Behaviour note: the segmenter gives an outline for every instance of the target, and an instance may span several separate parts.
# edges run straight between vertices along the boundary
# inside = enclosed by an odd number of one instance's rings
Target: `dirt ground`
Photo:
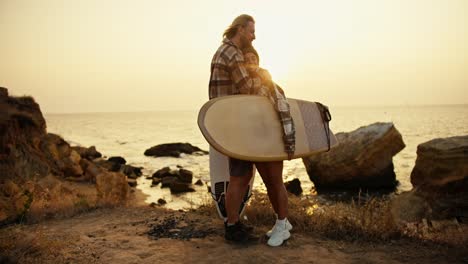
[[[274,248],[268,246],[263,235],[269,227],[256,227],[257,239],[243,245],[238,245],[225,242],[223,235],[224,229],[221,220],[215,215],[205,215],[194,212],[173,211],[158,207],[154,208],[146,205],[100,209],[78,215],[72,218],[51,220],[29,225],[14,225],[0,229],[1,263],[176,263],[298,263],[468,263],[468,254],[455,248],[406,240],[399,240],[388,243],[352,242],[332,240],[316,235],[307,235],[296,233],[293,228],[291,238],[282,246]]]

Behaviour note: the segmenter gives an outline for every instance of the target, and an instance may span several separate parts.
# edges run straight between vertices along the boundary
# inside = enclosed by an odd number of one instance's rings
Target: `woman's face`
[[[255,54],[250,52],[245,54],[244,55],[245,63],[248,65],[253,65],[258,66],[259,64],[258,60]]]

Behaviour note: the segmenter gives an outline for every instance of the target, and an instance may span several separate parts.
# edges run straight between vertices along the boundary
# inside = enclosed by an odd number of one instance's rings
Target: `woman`
[[[268,196],[277,217],[274,227],[266,234],[269,238],[268,245],[273,246],[278,246],[282,244],[284,240],[289,239],[292,226],[287,219],[288,213],[288,196],[283,181],[282,173],[283,169],[283,161],[274,161],[270,162],[255,162],[255,166],[260,174],[267,189]],[[259,71],[259,57],[257,51],[251,46],[242,49],[244,57],[245,65],[251,75],[263,74],[262,79],[269,80],[266,86],[269,90],[263,89],[259,90],[258,94],[264,96],[269,97],[278,112],[280,120],[283,126],[285,149],[290,160],[294,152],[295,142],[295,133],[294,126],[284,92],[280,87],[273,82],[267,71]]]

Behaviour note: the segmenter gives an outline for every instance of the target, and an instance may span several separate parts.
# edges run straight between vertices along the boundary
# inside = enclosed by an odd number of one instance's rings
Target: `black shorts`
[[[250,161],[241,160],[229,157],[229,168],[230,176],[240,177],[244,176],[251,175],[253,171],[253,167],[254,163]]]

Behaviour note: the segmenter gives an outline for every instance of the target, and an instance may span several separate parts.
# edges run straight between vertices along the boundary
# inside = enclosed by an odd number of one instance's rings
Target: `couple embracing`
[[[225,31],[223,41],[213,57],[211,64],[211,73],[209,85],[209,95],[210,99],[223,96],[242,94],[268,96],[278,113],[279,121],[282,125],[285,151],[291,160],[295,150],[295,128],[283,90],[278,85],[274,83],[268,71],[259,67],[259,57],[251,42],[255,39],[255,22],[253,17],[244,14],[237,17]],[[277,216],[276,222],[271,230],[266,234],[269,238],[267,244],[271,246],[279,246],[290,237],[290,231],[292,227],[287,218],[288,214],[288,197],[283,181],[283,161],[259,162],[240,160],[229,157],[229,183],[225,197],[227,217],[225,224],[225,240],[241,243],[252,237],[253,228],[242,223],[239,218],[239,208],[255,168],[259,172],[266,187],[269,199]]]

